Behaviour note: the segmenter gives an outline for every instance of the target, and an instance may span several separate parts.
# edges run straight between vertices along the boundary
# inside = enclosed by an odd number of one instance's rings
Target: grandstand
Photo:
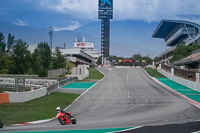
[[[191,54],[188,56],[180,60],[174,62],[175,65],[179,66],[183,66],[188,69],[200,69],[200,49],[193,51],[192,54]]]
[[[94,57],[88,53],[80,49],[60,49],[60,50],[64,56],[67,60],[77,64],[77,65],[80,64],[84,64],[92,66],[95,66],[96,65],[96,61],[95,57]]]
[[[200,44],[200,25],[197,24],[192,22],[179,20],[162,20],[153,34],[152,37],[157,38],[161,38],[165,40],[166,45],[170,47],[171,48],[165,51],[161,54],[159,56],[161,61],[158,63],[161,63],[168,64],[170,59],[172,58],[172,55],[173,51],[178,44],[182,42],[183,43],[186,45],[189,45],[195,42],[199,44]]]

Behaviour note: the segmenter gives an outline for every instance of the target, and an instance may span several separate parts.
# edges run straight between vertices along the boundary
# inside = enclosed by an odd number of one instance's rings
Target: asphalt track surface
[[[63,126],[59,123],[57,119],[44,123],[40,124],[36,124],[23,126],[18,126],[6,127],[0,130],[1,131],[28,131],[67,130],[91,129],[108,128],[129,127],[146,126],[143,128],[134,131],[138,131],[146,127],[150,129],[153,127],[159,127],[159,125],[179,124],[184,123],[194,122],[200,120],[200,110],[196,107],[184,99],[179,96],[174,94],[156,83],[149,77],[146,74],[142,69],[112,69],[111,71],[104,69],[100,69],[106,74],[106,78],[105,78],[95,86],[83,95],[66,110],[71,111],[73,116],[75,116],[78,122],[76,125],[67,125]],[[146,129],[146,131],[151,132],[151,130]]]

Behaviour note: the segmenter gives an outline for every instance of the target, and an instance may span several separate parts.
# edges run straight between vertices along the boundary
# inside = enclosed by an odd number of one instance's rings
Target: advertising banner
[[[99,0],[99,10],[113,10],[113,0]]]

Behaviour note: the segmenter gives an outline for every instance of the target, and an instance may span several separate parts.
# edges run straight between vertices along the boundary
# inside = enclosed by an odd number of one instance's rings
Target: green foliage
[[[134,60],[142,60],[142,56],[139,54],[134,54],[133,57]]]
[[[72,72],[71,73],[72,68],[76,66],[75,64],[71,62],[67,62],[66,64],[67,68],[67,74],[71,74]]]
[[[148,68],[144,68],[144,69],[150,76],[158,78],[165,78],[165,76],[164,76],[157,71],[156,69]]]
[[[26,42],[23,42],[23,41],[19,39],[19,40],[16,41],[16,45],[14,47],[14,52],[12,56],[13,62],[14,67],[13,68],[12,73],[17,74],[23,74],[27,72],[30,67],[31,63],[31,55],[30,51],[27,50],[28,46]]]
[[[51,55],[51,51],[49,46],[48,43],[44,42],[43,43],[39,43],[37,48],[35,50],[33,54],[32,55],[32,65],[31,63],[32,69],[33,71],[40,76],[43,77],[47,76],[49,68],[50,68],[50,65],[52,61]]]
[[[38,50],[39,54],[41,58],[41,63],[44,69],[49,69],[49,67],[51,63],[52,60],[51,55],[51,50],[48,44],[49,43],[43,42],[38,44],[38,48],[35,50]]]
[[[5,52],[6,45],[5,42],[5,38],[3,34],[3,33],[0,32],[0,52]]]
[[[10,52],[10,50],[13,46],[15,42],[15,36],[14,36],[9,33],[8,35],[7,46],[7,52]]]
[[[175,49],[173,52],[173,56],[170,61],[171,62],[173,62],[181,59],[189,55],[190,53],[191,55],[191,52],[195,50],[200,49],[200,46],[196,43],[195,43],[191,45],[187,45],[189,46],[182,44],[184,43],[180,43]]]
[[[13,63],[13,61],[11,57],[11,55],[10,57],[7,53],[3,52],[5,53],[0,53],[0,73],[3,74],[9,74],[11,67]]]
[[[52,62],[53,66],[53,69],[65,68],[66,66],[66,61],[64,57],[61,52],[59,47],[56,47],[56,48],[53,54],[53,64]]]
[[[160,58],[158,57],[156,57],[152,60],[156,63],[160,61]]]
[[[84,81],[88,81],[89,79],[89,81],[94,80],[99,80],[103,78],[105,76],[96,69],[91,67],[89,68],[87,68],[89,72],[89,78],[88,76],[85,80],[84,78]]]
[[[97,65],[103,64],[102,63],[102,56],[100,56],[97,61]]]

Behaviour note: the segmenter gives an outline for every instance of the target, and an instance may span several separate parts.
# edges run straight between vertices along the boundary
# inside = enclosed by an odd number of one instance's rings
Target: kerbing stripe
[[[136,127],[135,127],[123,130],[111,132],[105,132],[108,133],[118,133],[128,131],[137,129],[142,127],[143,126],[138,126]]]

